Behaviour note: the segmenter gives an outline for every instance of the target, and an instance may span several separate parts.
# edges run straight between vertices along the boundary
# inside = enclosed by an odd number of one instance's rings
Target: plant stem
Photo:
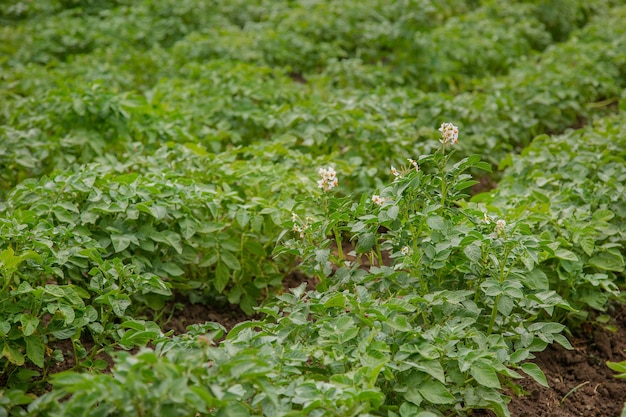
[[[378,266],[381,267],[383,266],[383,259],[379,244],[376,241],[375,247],[376,251],[376,255],[378,259]]]
[[[493,327],[494,326],[497,315],[498,309],[498,305],[501,295],[502,294],[498,294],[496,297],[492,310],[491,316],[487,332],[487,335],[491,335]]]
[[[440,174],[441,182],[441,206],[440,210],[442,214],[445,207],[446,200],[447,186],[445,175],[446,158],[445,157],[445,143],[442,143],[441,152]]]
[[[338,255],[340,262],[343,263],[344,259],[341,235],[338,229],[339,228],[334,227],[333,230],[337,247]]]
[[[503,284],[507,277],[508,273],[506,273],[506,262],[511,251],[512,247],[506,247],[502,261],[500,263],[499,280],[500,284]],[[497,316],[498,306],[499,301],[501,297],[501,294],[497,294],[492,311],[489,325],[487,333],[489,336],[491,333]]]

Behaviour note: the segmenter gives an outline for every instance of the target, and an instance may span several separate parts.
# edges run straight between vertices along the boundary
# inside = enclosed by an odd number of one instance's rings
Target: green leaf
[[[468,258],[468,259],[474,262],[478,262],[481,260],[482,256],[482,251],[479,243],[475,242],[463,248],[464,255],[465,254]]]
[[[419,406],[423,402],[423,398],[421,394],[414,388],[409,388],[405,394],[404,395],[404,399],[415,405]]]
[[[604,252],[600,252],[591,258],[589,260],[589,264],[592,266],[602,270],[615,271],[623,271],[625,266],[624,260],[621,254],[616,250],[610,249]]]
[[[12,346],[7,343],[4,346],[3,350],[2,355],[6,358],[12,363],[18,366],[22,366],[26,360],[20,350]]]
[[[52,295],[52,296],[57,298],[61,298],[65,297],[65,291],[61,287],[57,285],[47,284],[44,288],[44,293],[48,295]]]
[[[76,388],[80,387],[84,387],[85,381],[89,376],[70,371],[66,371],[58,373],[51,376],[52,384],[56,387],[72,387]]]
[[[15,256],[13,249],[9,247],[1,252],[0,253],[0,267],[6,270],[14,269],[16,267],[22,262],[22,258],[19,256]]]
[[[239,403],[235,402],[230,402],[227,406],[220,409],[217,413],[216,417],[250,417],[250,414],[247,408],[243,405]]]
[[[614,375],[615,378],[626,378],[626,361],[619,362],[615,362],[607,361],[606,363],[607,367],[608,367],[612,370],[619,373],[618,375]]]
[[[72,107],[75,113],[81,117],[85,115],[85,106],[84,101],[79,98],[74,98],[72,102]]]
[[[59,310],[62,314],[64,318],[65,325],[69,325],[74,321],[75,317],[75,313],[74,309],[70,306],[65,304],[58,304],[58,308]]]
[[[521,369],[527,374],[533,378],[536,382],[545,387],[550,388],[546,378],[544,373],[542,371],[537,365],[533,363],[528,362],[521,365]]]
[[[343,308],[345,305],[345,297],[344,295],[340,293],[333,296],[328,300],[324,303],[324,307],[328,308],[332,307],[336,307]]]
[[[24,338],[26,343],[26,355],[34,364],[40,368],[44,368],[44,344],[40,338],[34,335],[32,336],[28,336]]]
[[[511,297],[505,295],[500,298],[500,299],[497,306],[498,312],[504,316],[508,316],[511,312],[515,306],[515,302],[514,301]]]
[[[111,237],[110,238],[114,248],[115,252],[118,253],[128,248],[134,236],[128,235],[113,234],[109,236]]]
[[[595,241],[593,237],[589,236],[584,236],[579,239],[579,243],[584,252],[589,256],[593,254],[595,247]]]
[[[231,252],[225,250],[219,253],[220,258],[226,266],[230,269],[234,271],[238,271],[241,270],[241,265],[239,261],[235,255]]]
[[[250,219],[250,217],[247,211],[243,210],[239,209],[241,210],[238,210],[235,216],[236,220],[240,227],[245,227],[248,223]]]
[[[189,216],[185,216],[179,223],[179,226],[181,230],[181,233],[184,239],[189,239],[198,231],[199,227],[199,223],[193,218]]]
[[[227,267],[222,262],[218,262],[215,273],[215,279],[213,283],[216,290],[221,294],[230,280],[230,273]]]
[[[560,259],[577,262],[579,260],[578,256],[574,253],[568,250],[561,248],[560,248],[555,251],[555,256]]]
[[[161,232],[161,236],[162,235],[164,239],[164,243],[168,244],[176,250],[178,254],[182,254],[183,248],[182,250],[181,238],[179,234],[169,231],[166,230]]]
[[[534,290],[549,290],[549,281],[547,276],[540,268],[536,268],[531,271],[527,273],[523,276],[522,281],[529,289]]]
[[[387,209],[387,215],[390,219],[395,220],[397,219],[399,212],[399,207],[395,205],[392,206]]]
[[[387,321],[387,324],[394,329],[403,332],[407,332],[411,330],[412,328],[406,316],[402,315],[398,315]]]
[[[11,328],[11,324],[7,321],[0,321],[0,335],[5,336],[10,332]]]
[[[74,218],[75,216],[71,214],[70,213],[69,211],[61,207],[54,207],[52,211],[58,220],[65,223],[72,224],[74,223]]]
[[[132,303],[130,299],[127,295],[123,294],[116,294],[116,297],[110,297],[111,306],[115,314],[119,317],[123,317],[126,310]]]
[[[412,404],[408,402],[404,402],[399,408],[400,416],[403,417],[414,417],[418,414],[419,408],[413,404]]]
[[[429,381],[425,383],[417,388],[420,394],[428,401],[433,404],[452,404],[456,402],[455,398],[447,389],[443,384],[437,381]]]
[[[569,341],[564,335],[560,334],[554,334],[553,337],[554,341],[559,344],[563,347],[569,350],[573,350],[574,349],[570,342]]]
[[[150,205],[148,209],[150,213],[155,219],[159,220],[163,219],[166,215],[168,210],[164,207],[156,205]]]
[[[22,331],[25,336],[30,336],[36,331],[38,326],[40,322],[39,318],[36,317],[29,314],[22,314],[20,317],[20,321],[22,325]]]
[[[162,271],[166,272],[169,276],[176,277],[181,276],[186,272],[177,265],[173,263],[165,263],[160,265],[160,267]]]
[[[133,329],[138,331],[142,331],[146,330],[146,328],[145,324],[140,322],[136,321],[129,320],[122,323],[120,325],[121,328],[129,329]]]
[[[373,247],[376,242],[376,235],[373,233],[367,233],[360,235],[355,249],[357,253],[364,253],[370,251]]]
[[[489,364],[481,360],[477,360],[472,363],[470,369],[470,373],[478,383],[484,386],[491,388],[500,389],[501,387],[497,374],[494,368]]]
[[[73,287],[67,286],[62,287],[64,293],[65,299],[70,302],[72,306],[83,308],[84,307],[84,303],[77,291],[80,287],[71,286]],[[90,298],[88,294],[86,294],[86,298]]]
[[[427,225],[432,229],[437,230],[443,230],[445,225],[444,219],[442,217],[435,215],[431,216],[429,216],[426,220]]]
[[[439,381],[444,384],[446,383],[444,370],[439,360],[422,360],[414,364],[417,369],[427,373]]]
[[[603,222],[607,222],[615,217],[615,215],[611,210],[603,209],[598,209],[593,213],[592,217],[592,221],[595,222],[601,221]]]
[[[214,407],[217,402],[217,400],[210,392],[207,388],[200,386],[192,386],[188,388],[201,399],[204,404],[206,408],[210,408]]]

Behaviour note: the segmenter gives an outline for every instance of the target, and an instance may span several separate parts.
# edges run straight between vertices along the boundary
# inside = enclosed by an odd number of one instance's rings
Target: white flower
[[[299,234],[300,238],[304,238],[305,234],[305,231],[310,228],[309,224],[312,223],[312,219],[309,217],[306,218],[306,222],[303,223],[300,219],[296,213],[292,212],[292,217],[293,227],[292,229],[294,232]]]
[[[318,172],[321,178],[317,183],[319,188],[323,189],[324,191],[328,191],[333,188],[338,186],[338,181],[337,176],[335,170],[331,167],[327,168],[320,168]]]
[[[308,229],[308,225],[298,225],[294,224],[293,229],[293,231],[299,234],[300,238],[304,238],[305,234],[304,232]]]
[[[496,224],[495,229],[496,233],[500,234],[504,232],[504,229],[506,225],[506,221],[502,219],[500,219],[496,221]]]
[[[484,223],[489,224],[491,221],[490,217],[488,216],[486,212],[482,213],[484,214],[483,221]]]
[[[419,167],[418,163],[414,160],[409,158],[408,160],[410,164],[414,167],[416,171],[419,171]]]
[[[458,143],[458,128],[451,123],[443,123],[439,129],[440,132],[442,132],[442,139],[439,141],[444,145],[450,145]]]
[[[378,195],[373,195],[372,197],[372,201],[376,204],[380,206],[381,206],[385,203],[386,199],[387,198],[381,197]]]
[[[402,246],[401,253],[405,256],[409,255],[411,251],[409,247],[408,246],[404,246],[403,248]]]
[[[400,174],[397,169],[393,166],[391,166],[391,172],[393,176],[397,178],[400,177]]]

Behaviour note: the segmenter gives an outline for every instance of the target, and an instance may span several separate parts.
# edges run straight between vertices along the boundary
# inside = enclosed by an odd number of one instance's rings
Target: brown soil
[[[512,399],[509,407],[512,417],[620,417],[626,401],[626,381],[614,378],[615,373],[606,366],[606,361],[621,361],[626,359],[626,308],[620,308],[612,312],[614,329],[610,331],[601,325],[587,326],[577,335],[570,338],[575,350],[567,350],[557,345],[549,346],[545,351],[538,354],[534,362],[543,370],[546,375],[550,388],[543,387],[529,378],[522,380],[520,384],[525,392],[521,397],[508,392]],[[472,415],[479,417],[494,417],[493,412],[479,411]]]
[[[493,175],[484,175],[477,178],[479,182],[473,186],[472,185],[471,192],[471,196],[476,195],[485,192],[491,191],[497,187],[497,181],[493,177]]]
[[[228,330],[232,329],[236,324],[253,318],[245,313],[236,305],[225,303],[211,303],[213,304],[201,303],[193,304],[187,301],[182,303],[181,301],[168,305],[167,308],[171,317],[162,326],[164,333],[173,330],[175,334],[181,334],[186,332],[187,326],[195,324],[202,324],[209,321],[219,323]]]
[[[230,330],[238,323],[248,320],[255,319],[255,316],[249,316],[236,305],[225,302],[198,303],[194,304],[185,299],[181,298],[169,304],[165,307],[167,312],[163,317],[169,317],[162,326],[164,333],[173,330],[175,334],[181,334],[186,332],[187,326],[195,324],[202,324],[209,321],[220,323],[226,330]],[[306,283],[306,290],[314,290],[317,284],[317,280],[306,276],[297,270],[287,275],[283,280],[283,285],[284,291],[297,287],[303,283]]]

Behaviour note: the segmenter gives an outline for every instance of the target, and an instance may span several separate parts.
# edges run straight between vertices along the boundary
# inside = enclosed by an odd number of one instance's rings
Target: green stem
[[[342,242],[341,235],[338,229],[339,228],[334,227],[333,230],[337,247],[339,260],[342,264],[344,260],[344,258],[342,246]]]
[[[381,267],[383,266],[383,259],[382,254],[380,248],[380,244],[379,246],[378,241],[375,245],[377,260],[378,258],[378,266]]]
[[[487,332],[487,335],[491,335],[493,327],[494,326],[497,315],[497,311],[499,300],[502,294],[498,294],[496,297],[492,310],[490,321]]]
[[[441,154],[440,172],[441,184],[441,206],[440,210],[442,214],[444,209],[446,203],[447,185],[445,175],[446,158],[445,157],[445,145],[446,144],[442,143]]]
[[[501,285],[506,279],[508,275],[505,270],[506,266],[506,262],[511,251],[512,247],[507,247],[504,253],[503,260],[500,262],[499,281]],[[497,294],[492,311],[489,325],[487,334],[490,335],[494,326],[497,315],[498,304],[502,294]]]

